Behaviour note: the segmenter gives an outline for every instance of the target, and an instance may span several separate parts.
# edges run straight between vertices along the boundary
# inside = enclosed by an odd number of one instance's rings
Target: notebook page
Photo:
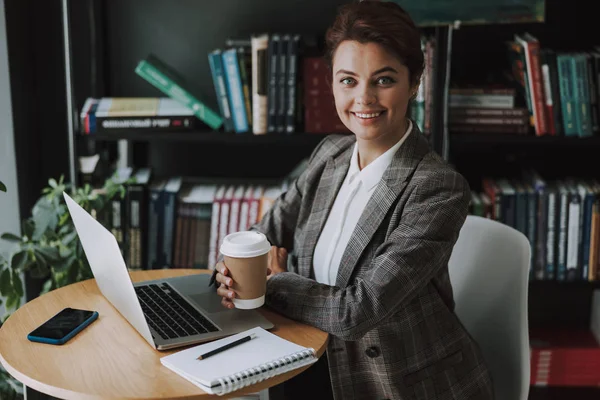
[[[210,387],[218,384],[218,379],[258,366],[264,363],[280,359],[300,351],[309,350],[307,348],[281,338],[259,327],[257,327],[241,333],[225,338],[190,348],[161,358],[161,363],[171,369],[190,380],[194,380],[203,385]],[[200,355],[243,337],[255,333],[256,338],[203,360],[195,359]]]

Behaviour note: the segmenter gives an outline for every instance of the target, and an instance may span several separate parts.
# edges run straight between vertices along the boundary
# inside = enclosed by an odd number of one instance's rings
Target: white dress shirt
[[[313,260],[314,275],[317,282],[333,286],[335,285],[340,262],[343,254],[361,215],[366,205],[397,151],[412,131],[412,123],[409,119],[409,126],[404,136],[393,146],[360,171],[358,163],[358,149],[355,143],[347,174],[334,202],[332,208],[316,245]]]

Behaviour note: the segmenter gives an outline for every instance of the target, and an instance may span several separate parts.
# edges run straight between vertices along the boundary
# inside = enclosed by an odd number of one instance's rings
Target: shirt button
[[[373,347],[368,348],[365,352],[368,357],[373,358],[379,356],[380,352],[378,348],[378,347],[373,346]]]

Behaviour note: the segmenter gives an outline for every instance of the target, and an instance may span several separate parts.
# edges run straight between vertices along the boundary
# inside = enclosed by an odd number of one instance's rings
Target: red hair
[[[325,55],[327,63],[331,69],[335,52],[342,41],[356,41],[360,43],[377,43],[394,55],[407,67],[410,73],[409,77],[411,86],[415,86],[419,83],[424,67],[424,57],[421,48],[421,33],[407,12],[396,3],[367,0],[348,4],[341,7],[333,24],[326,32],[326,43],[327,51]]]

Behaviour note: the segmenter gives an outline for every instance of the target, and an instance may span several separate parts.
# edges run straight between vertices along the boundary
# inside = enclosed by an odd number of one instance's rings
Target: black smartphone
[[[98,317],[98,312],[71,308],[65,308],[51,318],[26,336],[30,341],[57,345],[61,345],[65,343],[86,327]]]

